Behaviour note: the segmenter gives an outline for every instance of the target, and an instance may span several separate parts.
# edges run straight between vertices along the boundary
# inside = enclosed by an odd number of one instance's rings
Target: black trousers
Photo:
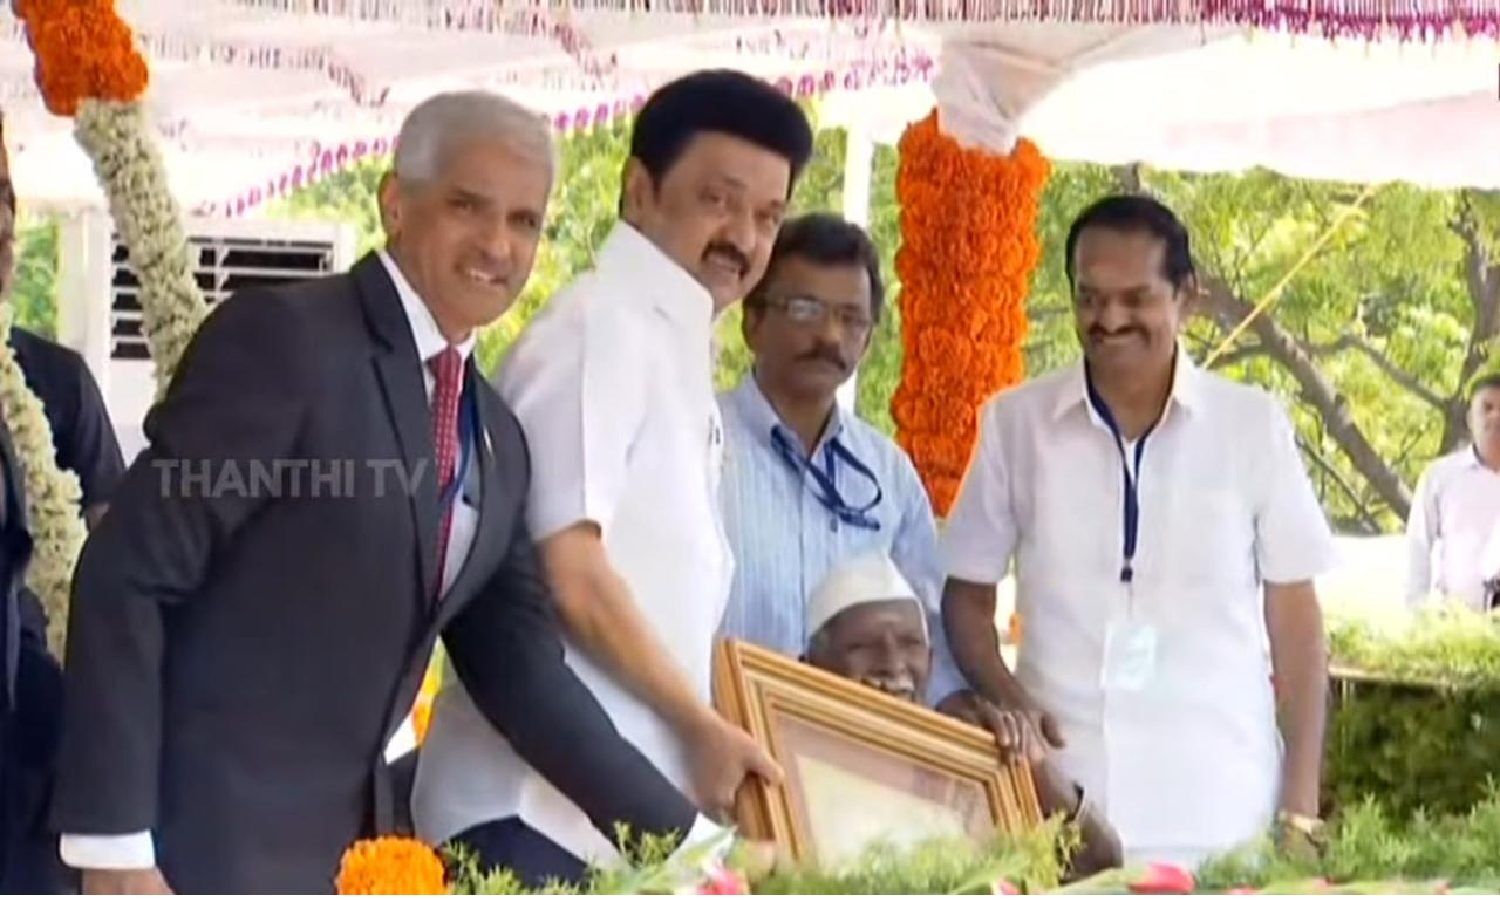
[[[511,870],[525,889],[539,890],[552,880],[576,885],[581,882],[586,872],[585,864],[557,844],[516,817],[481,824],[457,835],[452,841],[465,847],[478,858],[480,872],[487,872],[500,868]]]

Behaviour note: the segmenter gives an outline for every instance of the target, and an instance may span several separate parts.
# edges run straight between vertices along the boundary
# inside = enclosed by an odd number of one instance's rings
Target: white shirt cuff
[[[63,863],[75,869],[114,870],[149,869],[156,867],[153,839],[149,830],[131,834],[104,836],[63,834],[60,839],[59,851]]]

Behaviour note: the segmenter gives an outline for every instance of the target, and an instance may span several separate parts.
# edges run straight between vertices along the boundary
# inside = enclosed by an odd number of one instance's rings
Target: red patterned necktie
[[[463,358],[456,349],[450,346],[428,360],[428,365],[436,380],[431,403],[437,480],[440,499],[444,496],[455,477],[463,477],[455,469],[459,455],[457,424],[462,386]],[[434,589],[440,596],[450,530],[453,502],[443,506],[437,550],[438,570],[438,584]]]

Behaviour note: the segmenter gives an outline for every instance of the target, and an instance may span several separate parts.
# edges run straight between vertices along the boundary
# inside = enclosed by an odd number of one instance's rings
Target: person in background
[[[62,711],[62,672],[46,643],[47,617],[38,599],[23,583],[32,548],[27,521],[24,477],[6,429],[3,435],[3,502],[0,507],[0,586],[4,594],[5,697],[0,721],[0,829],[0,891],[7,893],[51,893],[67,888],[70,877],[57,855],[57,836],[45,827]],[[100,390],[81,355],[14,323],[6,338],[29,388],[41,403],[52,434],[57,466],[80,477],[83,513],[89,526],[98,521],[125,467]],[[13,302],[17,260],[17,195],[11,178],[3,120],[0,116],[0,304]]]
[[[926,606],[889,558],[876,554],[846,559],[834,567],[816,589],[806,610],[806,627],[810,635],[803,657],[806,663],[911,702],[922,703],[934,661]],[[1046,750],[1014,712],[1002,711],[988,725],[1000,740],[1003,752],[1019,754],[1030,763],[1043,817],[1061,815],[1078,827],[1081,841],[1068,866],[1070,877],[1083,877],[1121,864],[1119,839],[1080,786],[1066,777],[1047,757]]]
[[[738,71],[712,70],[685,75],[654,92],[634,120],[622,181],[621,218],[599,250],[593,268],[562,291],[524,331],[497,373],[496,387],[516,411],[534,452],[527,512],[568,642],[568,663],[597,696],[625,737],[709,814],[726,818],[745,777],[780,778],[778,767],[748,734],[719,717],[709,703],[712,644],[727,597],[733,564],[724,536],[718,492],[723,450],[722,423],[713,398],[711,336],[714,317],[746,294],[761,277],[797,178],[812,153],[812,129],[798,105],[768,84]],[[552,789],[478,712],[461,683],[445,679],[419,759],[413,805],[419,833],[431,841],[457,841],[485,862],[507,848],[525,846],[538,862],[524,878],[577,880],[587,862],[608,863],[615,855],[571,799]],[[700,818],[686,836],[691,845],[718,830]]]
[[[764,277],[743,301],[743,336],[755,362],[737,387],[719,397],[726,430],[725,521],[737,568],[721,631],[724,636],[749,641],[787,655],[797,655],[808,641],[807,612],[813,590],[841,561],[874,552],[888,555],[927,604],[938,651],[932,701],[952,711],[972,712],[974,699],[964,690],[940,630],[938,601],[942,580],[934,516],[925,490],[907,453],[877,429],[837,402],[836,391],[855,373],[886,310],[878,249],[861,228],[829,213],[811,213],[783,223]]]
[[[1269,393],[1199,370],[1178,343],[1198,290],[1187,231],[1170,210],[1148,196],[1120,195],[1098,200],[1074,219],[1065,244],[1065,264],[1084,361],[999,393],[979,413],[979,440],[943,537],[949,577],[943,600],[945,625],[957,662],[974,687],[1002,708],[1020,711],[1051,745],[1062,772],[1081,785],[1120,834],[1127,860],[1188,866],[1257,838],[1275,823],[1285,843],[1305,850],[1317,836],[1328,675],[1326,641],[1313,579],[1334,560],[1332,537],[1306,474],[1289,417]],[[995,587],[1014,563],[1024,636],[1012,675],[997,646]]]
[[[1434,461],[1420,476],[1406,527],[1409,561],[1407,600],[1413,608],[1430,600],[1456,600],[1476,612],[1500,608],[1500,374],[1487,374],[1475,380],[1469,390],[1468,426],[1470,441],[1465,447]]]

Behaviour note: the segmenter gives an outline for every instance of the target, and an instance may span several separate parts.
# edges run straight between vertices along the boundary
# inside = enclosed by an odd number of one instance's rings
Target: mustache
[[[839,349],[829,344],[819,344],[799,357],[799,361],[824,361],[834,364],[842,370],[848,370],[848,364]]]
[[[703,254],[704,259],[717,256],[730,260],[739,268],[742,276],[750,269],[750,262],[747,256],[734,245],[724,242],[713,242],[706,247]]]

